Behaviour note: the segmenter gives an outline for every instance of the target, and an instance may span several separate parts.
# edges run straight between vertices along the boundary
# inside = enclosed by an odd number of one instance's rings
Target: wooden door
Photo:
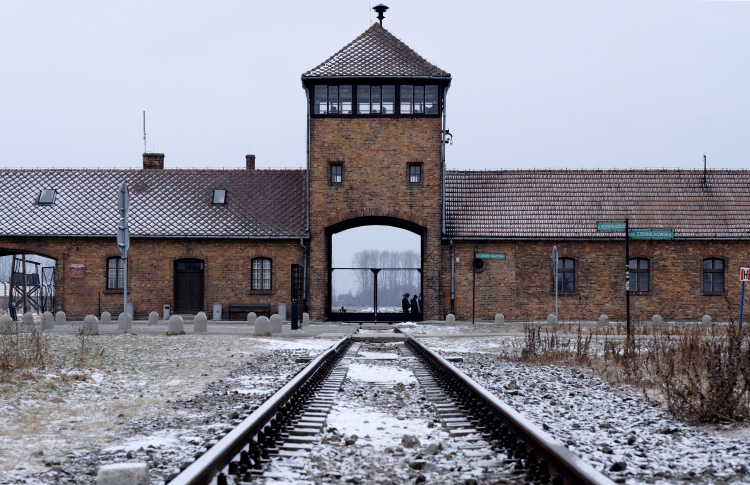
[[[175,262],[175,306],[174,313],[188,313],[193,314],[204,310],[204,279],[203,262],[199,260],[179,260]]]

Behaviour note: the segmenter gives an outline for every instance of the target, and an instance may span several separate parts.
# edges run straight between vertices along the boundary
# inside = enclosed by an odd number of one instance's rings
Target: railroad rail
[[[318,434],[324,429],[325,417],[332,407],[346,374],[346,362],[356,354],[359,344],[352,347],[352,341],[347,336],[315,359],[289,382],[169,483],[173,485],[227,485],[230,474],[235,483],[249,482],[261,476],[274,457],[295,456],[294,450],[311,450]],[[444,419],[464,422],[469,429],[453,429],[457,436],[463,431],[490,443],[496,451],[507,456],[505,463],[513,467],[513,478],[519,483],[534,483],[560,485],[614,485],[613,481],[595,469],[432,350],[414,338],[407,336],[405,345],[400,343],[402,354],[415,357],[415,373],[420,383],[432,397],[436,410]]]

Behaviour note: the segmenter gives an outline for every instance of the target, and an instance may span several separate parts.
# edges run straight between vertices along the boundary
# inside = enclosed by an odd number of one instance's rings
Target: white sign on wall
[[[740,273],[740,281],[750,281],[750,268],[741,268]]]

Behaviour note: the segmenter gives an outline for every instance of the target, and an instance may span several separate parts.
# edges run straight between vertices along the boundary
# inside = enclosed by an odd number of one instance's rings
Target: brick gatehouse
[[[631,229],[660,229],[668,238],[630,240],[631,310],[638,320],[657,313],[670,320],[696,320],[707,313],[722,321],[738,316],[740,295],[739,267],[750,266],[750,175],[747,171],[627,170],[526,170],[466,171],[446,170],[446,99],[452,75],[425,60],[377,22],[355,40],[301,77],[308,101],[307,170],[255,170],[255,158],[248,154],[245,170],[166,170],[164,154],[144,153],[142,170],[84,170],[72,169],[0,170],[4,196],[0,200],[0,255],[35,253],[55,259],[56,308],[75,318],[101,311],[122,312],[121,262],[115,240],[117,187],[127,180],[131,194],[128,294],[137,318],[170,304],[176,313],[210,312],[215,302],[227,307],[234,302],[292,305],[292,298],[302,300],[313,318],[331,319],[331,237],[340,231],[364,225],[392,225],[421,235],[421,290],[424,319],[441,319],[452,311],[459,319],[471,317],[473,282],[476,286],[476,316],[484,320],[502,312],[508,320],[541,320],[554,311],[555,291],[551,253],[555,245],[559,252],[558,300],[561,318],[593,320],[603,313],[615,319],[625,318],[625,232],[597,232],[597,221],[628,221]],[[477,253],[488,253],[481,271],[474,275],[472,263]]]

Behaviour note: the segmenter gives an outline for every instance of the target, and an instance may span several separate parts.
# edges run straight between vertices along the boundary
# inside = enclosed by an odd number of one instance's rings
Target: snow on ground
[[[72,359],[79,354],[80,339],[76,335],[53,334],[49,336],[51,352],[59,359],[66,359],[67,363],[40,372],[36,379],[14,374],[0,382],[0,482],[4,483],[36,477],[47,482],[47,474],[66,476],[65,472],[75,475],[96,473],[93,464],[125,460],[127,452],[134,453],[140,449],[164,454],[162,468],[152,472],[157,477],[171,473],[184,457],[198,450],[208,435],[221,433],[235,408],[243,409],[241,403],[260,404],[272,391],[285,383],[303,364],[296,363],[294,357],[315,355],[331,345],[330,341],[306,339],[258,338],[245,335],[160,335],[114,334],[86,337],[89,360],[81,365],[73,365]],[[232,398],[227,397],[227,389],[231,389]]]
[[[599,470],[608,471],[614,462],[626,462],[626,470],[621,473],[607,472],[613,478],[627,479],[627,483],[649,483],[673,481],[692,481],[697,483],[750,482],[747,471],[750,466],[750,434],[746,428],[734,425],[714,426],[691,426],[670,418],[665,410],[646,401],[641,392],[629,386],[608,384],[590,373],[578,369],[556,366],[535,366],[500,360],[496,354],[508,345],[507,338],[489,338],[480,339],[424,339],[425,343],[446,356],[462,356],[465,362],[454,364],[468,375],[512,406],[537,425],[543,427],[556,438]]]

